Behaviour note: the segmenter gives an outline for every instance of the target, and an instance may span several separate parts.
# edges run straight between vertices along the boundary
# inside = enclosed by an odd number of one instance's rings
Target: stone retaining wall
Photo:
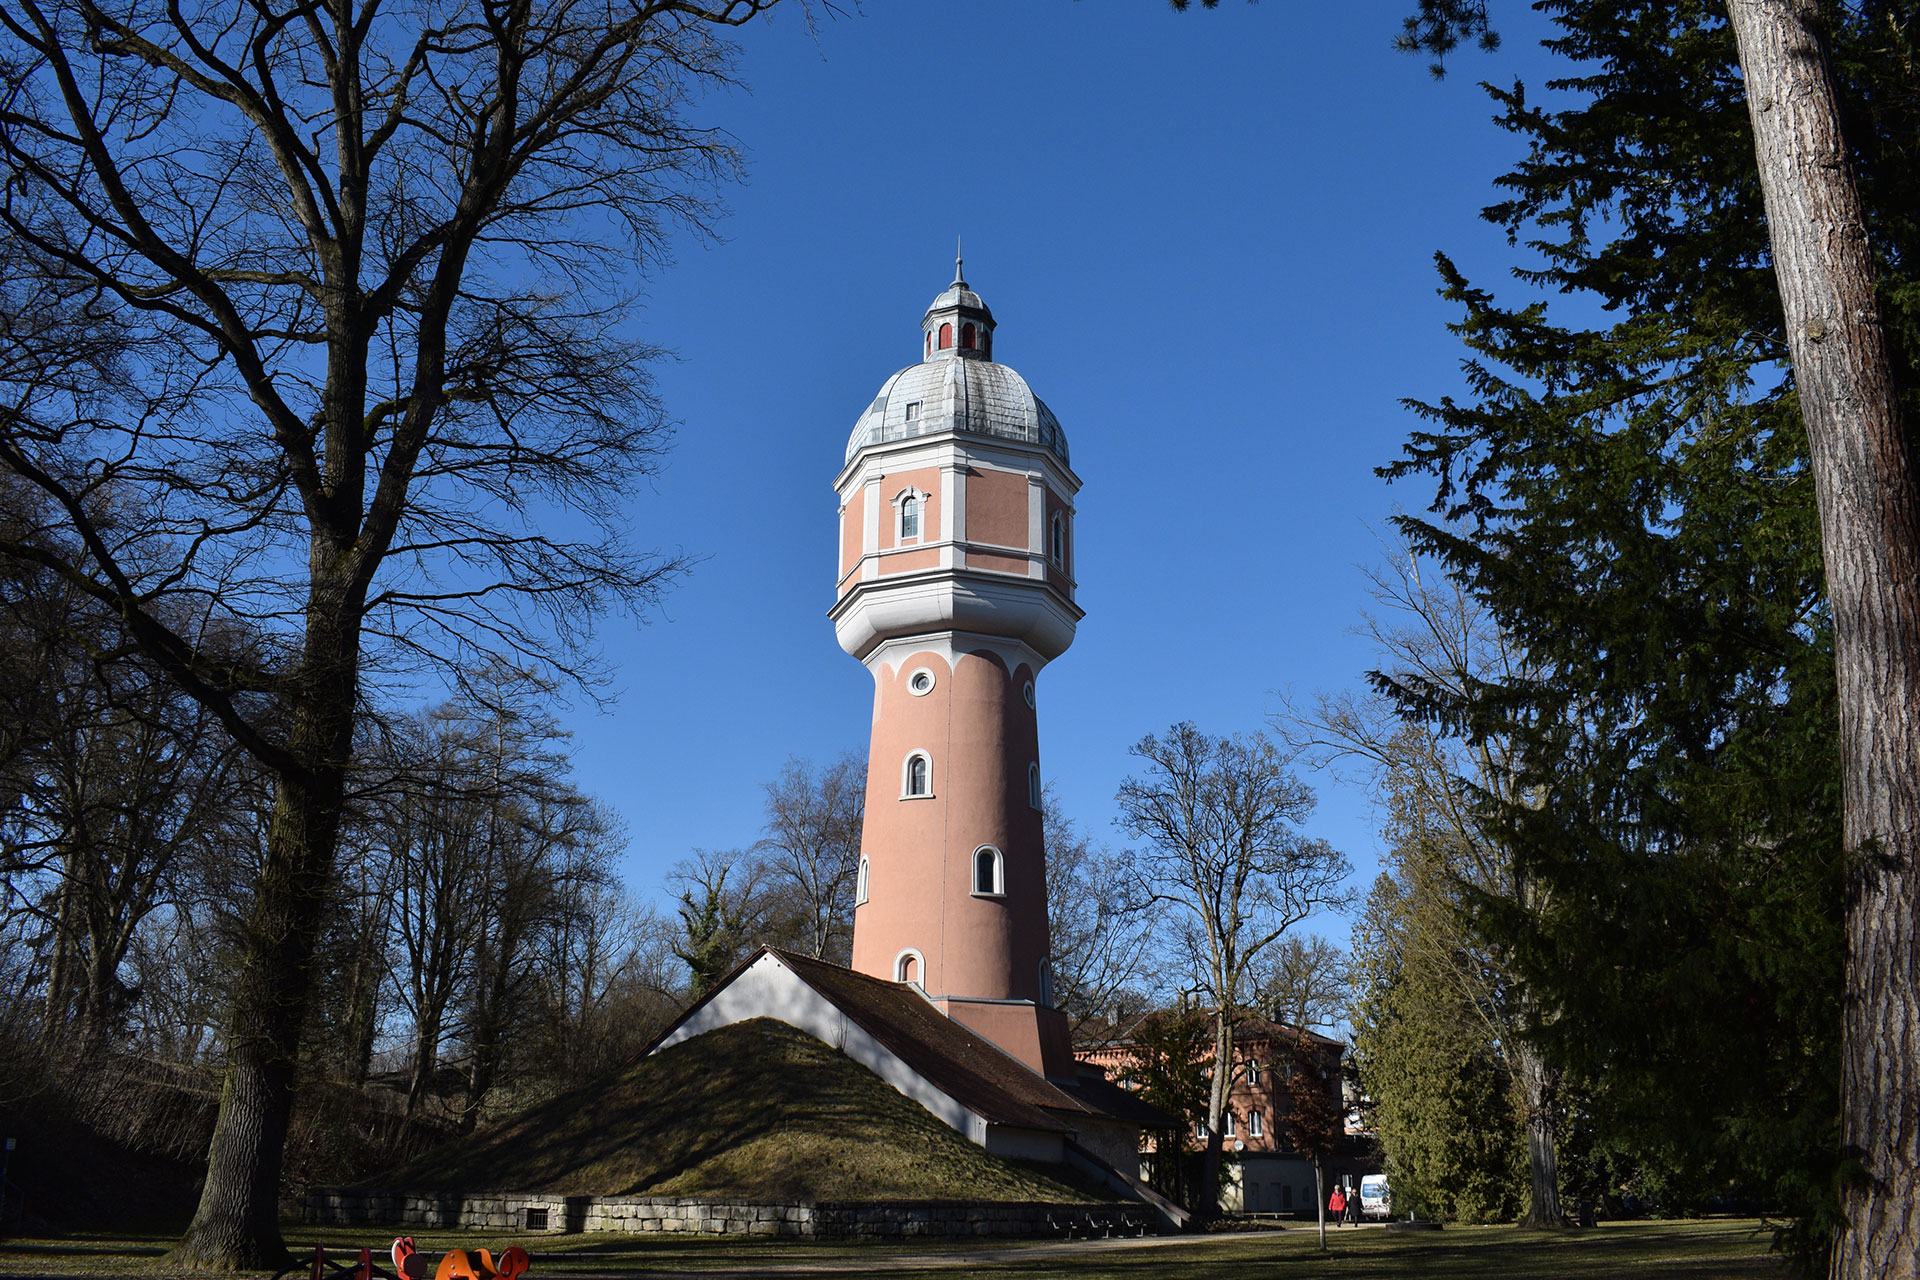
[[[1076,1233],[1140,1234],[1159,1227],[1152,1210],[1130,1204],[1079,1205],[1039,1203],[980,1204],[953,1202],[834,1202],[786,1205],[709,1199],[650,1197],[568,1197],[534,1194],[426,1195],[381,1191],[321,1189],[310,1189],[305,1198],[305,1221],[317,1224],[563,1232],[682,1233],[836,1239],[919,1237],[1046,1236],[1063,1234],[1071,1224]]]

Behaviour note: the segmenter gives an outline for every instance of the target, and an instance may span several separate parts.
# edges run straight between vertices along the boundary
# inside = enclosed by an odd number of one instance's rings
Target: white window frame
[[[864,855],[859,858],[856,880],[856,906],[863,905],[868,901],[870,886],[870,860]]]
[[[896,956],[893,967],[896,982],[909,983],[924,990],[924,984],[926,976],[926,965],[924,957],[918,949],[909,947],[901,950]],[[917,977],[910,979],[905,976],[905,967],[908,960],[914,961]]]
[[[895,512],[895,524],[896,546],[921,545],[928,541],[928,517],[930,494],[908,485],[891,499]],[[915,502],[916,532],[912,534],[905,533],[905,522],[908,501]]]
[[[995,898],[1005,897],[1005,859],[1001,850],[991,844],[983,844],[975,849],[970,867],[970,883],[972,887],[972,896]],[[990,854],[992,859],[992,888],[983,891],[979,886],[980,859],[982,854]]]
[[[1252,1138],[1264,1138],[1264,1122],[1263,1113],[1257,1108],[1252,1108],[1248,1114],[1248,1135]]]
[[[917,748],[908,752],[903,761],[902,770],[901,799],[930,799],[935,795],[930,753],[924,749]],[[919,792],[911,790],[913,761],[917,758],[925,763],[926,790]]]
[[[1237,1137],[1236,1113],[1229,1108],[1224,1114],[1223,1137],[1230,1139]]]

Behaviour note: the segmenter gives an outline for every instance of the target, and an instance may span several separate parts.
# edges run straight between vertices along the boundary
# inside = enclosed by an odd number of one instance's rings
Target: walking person
[[[1330,1194],[1327,1206],[1329,1216],[1338,1225],[1342,1222],[1347,1203],[1343,1188],[1337,1183]]]
[[[1342,1225],[1358,1226],[1358,1194],[1343,1190],[1343,1204]]]

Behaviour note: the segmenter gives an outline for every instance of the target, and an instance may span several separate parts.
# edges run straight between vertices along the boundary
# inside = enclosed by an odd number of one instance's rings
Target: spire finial
[[[956,265],[955,278],[950,287],[966,287],[962,269],[963,260],[961,248],[961,237],[956,235]]]

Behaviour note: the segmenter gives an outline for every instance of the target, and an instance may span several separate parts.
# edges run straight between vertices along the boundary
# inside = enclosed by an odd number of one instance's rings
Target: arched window
[[[953,337],[952,324],[944,323],[940,326],[938,342],[939,349],[944,350],[951,348]]]
[[[933,338],[931,333],[925,334],[925,354],[931,356]]]
[[[974,857],[974,894],[980,896],[998,896],[1004,894],[1004,872],[1002,855],[999,850],[991,846],[983,846],[976,850]]]
[[[1036,810],[1043,808],[1043,790],[1040,773],[1036,762],[1029,766],[1029,805]]]
[[[868,900],[870,879],[870,864],[868,859],[862,855],[858,864],[856,884],[856,906],[864,904]]]
[[[930,780],[930,757],[923,751],[916,751],[909,754],[904,764],[903,777],[903,798],[927,797],[931,795]]]
[[[917,538],[920,533],[920,503],[917,496],[909,495],[902,499],[900,506],[900,530],[899,535],[902,539]]]
[[[976,343],[976,328],[971,322],[962,326],[961,335],[961,348],[967,350],[974,350]]]
[[[921,954],[910,948],[901,952],[896,959],[896,981],[903,983],[917,983],[922,980],[923,964]]]
[[[1062,513],[1056,512],[1050,521],[1050,535],[1049,552],[1052,562],[1057,566],[1064,567],[1066,538],[1065,531],[1065,520]]]
[[[983,328],[981,332],[981,346],[983,354],[986,358],[991,359],[992,353],[992,330]]]

